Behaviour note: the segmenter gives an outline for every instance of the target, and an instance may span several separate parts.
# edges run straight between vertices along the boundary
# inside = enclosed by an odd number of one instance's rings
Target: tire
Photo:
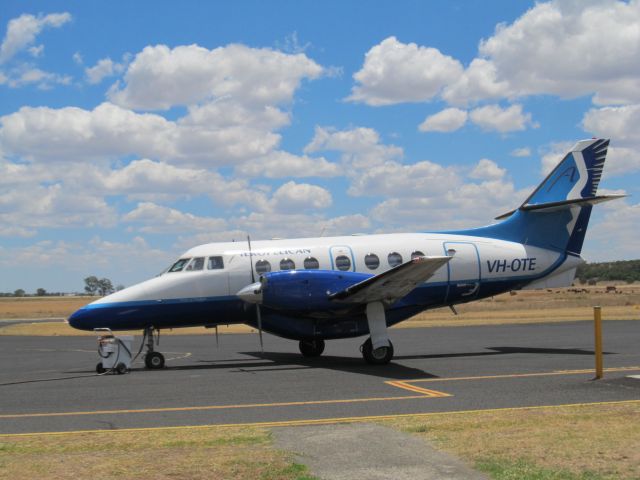
[[[122,363],[118,363],[116,367],[116,372],[119,374],[124,374],[128,372],[128,369],[125,364],[121,362]]]
[[[106,371],[102,363],[103,362],[99,362],[96,366],[96,373],[99,374],[104,374]]]
[[[365,361],[370,364],[375,365],[384,365],[389,363],[393,357],[394,353],[394,349],[390,340],[388,347],[383,347],[373,350],[372,345],[371,339],[369,337],[362,346],[362,354]]]
[[[323,352],[325,347],[325,342],[321,338],[316,340],[301,340],[299,343],[299,349],[303,356],[308,357],[316,357],[320,356]]]
[[[162,369],[165,365],[165,359],[163,355],[159,352],[149,352],[145,357],[145,364],[146,368],[151,369]]]

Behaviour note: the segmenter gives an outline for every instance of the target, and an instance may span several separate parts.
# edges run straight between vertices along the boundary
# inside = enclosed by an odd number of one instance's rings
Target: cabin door
[[[443,245],[445,254],[453,258],[447,263],[448,273],[448,287],[446,303],[462,302],[472,300],[477,296],[480,286],[480,263],[477,248],[473,243],[459,242],[444,242]]]

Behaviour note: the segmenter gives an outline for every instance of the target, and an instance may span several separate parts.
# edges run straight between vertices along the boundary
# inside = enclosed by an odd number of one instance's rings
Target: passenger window
[[[295,269],[295,264],[293,260],[288,258],[286,258],[280,261],[280,270],[291,270]]]
[[[255,267],[256,273],[261,274],[266,273],[271,271],[271,267],[270,263],[266,260],[258,260],[255,265]]]
[[[307,257],[304,261],[304,268],[307,269],[319,269],[319,263],[317,259],[313,257]]]
[[[206,267],[210,270],[219,269],[223,269],[224,267],[223,257],[219,256],[212,256],[214,257],[209,257],[208,262],[208,266]]]
[[[380,263],[379,258],[376,254],[370,253],[365,256],[365,264],[369,269],[374,270],[378,268]]]
[[[403,263],[403,261],[402,257],[399,253],[395,252],[393,252],[388,255],[388,262],[391,267],[394,267],[399,265]]]
[[[419,251],[414,251],[413,253],[412,251],[411,258],[412,260],[418,257],[422,257],[426,255],[423,252]]]
[[[181,259],[176,262],[176,263],[172,265],[168,271],[168,273],[177,272],[182,271],[182,270],[186,264],[190,259],[188,258],[184,258],[186,259]]]
[[[204,266],[204,257],[194,257],[187,267],[185,271],[198,271],[203,270]]]
[[[344,255],[339,255],[341,256],[336,257],[335,262],[337,269],[343,271],[347,271],[349,270],[351,266],[351,262],[349,258],[348,257]]]

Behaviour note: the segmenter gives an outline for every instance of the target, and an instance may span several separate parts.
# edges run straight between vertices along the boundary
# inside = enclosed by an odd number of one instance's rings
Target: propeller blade
[[[256,304],[256,310],[258,329],[259,336],[260,342],[261,352],[264,353],[263,341],[262,330],[262,322],[260,305]]]
[[[252,300],[257,301],[261,300],[261,291],[255,288],[255,276],[253,268],[252,252],[251,245],[250,237],[248,234],[247,239],[249,254],[249,263],[251,275],[252,285],[249,287],[254,287],[253,291],[253,295],[257,296],[260,292],[260,296],[259,300]],[[262,330],[262,322],[260,306],[257,302],[256,305],[256,312],[258,329],[261,351],[263,354],[264,352]],[[245,293],[245,297],[247,288],[238,293]],[[241,296],[241,298],[246,299]]]

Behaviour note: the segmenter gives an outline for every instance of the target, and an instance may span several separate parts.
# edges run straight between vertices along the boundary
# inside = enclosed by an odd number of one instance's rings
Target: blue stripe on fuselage
[[[238,323],[255,324],[256,319],[255,308],[247,304],[234,295],[220,297],[202,297],[89,304],[74,313],[68,320],[72,327],[83,330],[92,330],[96,328],[109,328],[113,330],[141,330],[150,326],[160,329]],[[263,322],[266,331],[289,338],[307,338],[314,336],[324,338],[337,338],[346,333],[339,323],[353,321],[358,325],[349,336],[356,336],[365,334],[360,327],[364,313],[364,309],[352,317],[339,317],[320,320],[293,315],[288,316],[265,308],[263,312]],[[402,299],[391,306],[387,313],[387,323],[391,325],[400,322],[421,311],[467,301],[464,297],[456,298],[446,298],[448,282],[435,282],[422,284]],[[480,290],[475,299],[484,298],[522,287],[528,283],[550,274],[560,266],[566,258],[566,254],[560,256],[552,266],[539,274],[519,277],[483,278],[480,283]],[[286,318],[291,320],[278,325],[278,319]]]

